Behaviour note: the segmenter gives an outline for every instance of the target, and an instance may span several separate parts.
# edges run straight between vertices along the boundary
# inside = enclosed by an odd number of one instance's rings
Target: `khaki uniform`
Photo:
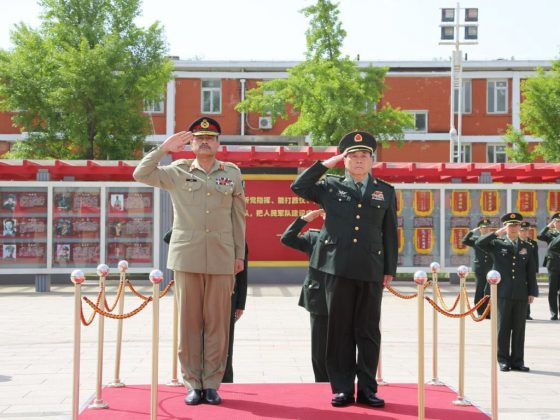
[[[174,211],[173,231],[169,248],[167,267],[175,271],[176,295],[180,317],[179,346],[179,357],[186,386],[190,389],[218,388],[224,373],[227,355],[231,298],[234,282],[234,259],[245,259],[245,201],[240,170],[234,164],[217,161],[207,174],[199,165],[197,160],[178,160],[167,166],[158,166],[159,161],[167,154],[157,148],[144,157],[133,174],[134,180],[169,191]]]

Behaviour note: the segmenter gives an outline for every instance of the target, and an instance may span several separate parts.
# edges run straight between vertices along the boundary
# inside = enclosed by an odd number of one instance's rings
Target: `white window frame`
[[[508,114],[509,109],[508,101],[509,103],[508,91],[509,87],[507,79],[488,79],[487,81],[486,96],[487,94],[486,102],[487,114]],[[498,110],[498,102],[497,100],[498,96],[497,92],[498,92],[496,85],[501,82],[505,83],[505,88],[500,87],[500,90],[505,90],[505,110]],[[492,111],[490,108],[490,94],[489,92],[491,83],[493,86],[493,94],[494,108]]]
[[[488,143],[487,146],[487,162],[490,163],[506,163],[508,162],[508,158],[506,152],[506,145],[497,143]],[[503,148],[503,152],[499,152],[500,156],[502,153],[505,159],[503,162],[497,160],[497,156],[498,154],[496,149],[500,147],[500,148]],[[492,156],[489,155],[491,154]]]
[[[472,161],[472,144],[470,143],[463,143],[462,141],[461,145],[462,155],[462,159],[461,163],[471,163]],[[455,143],[453,147],[454,151],[453,156],[453,162],[456,163],[458,162],[457,148],[457,144]]]
[[[404,111],[414,116],[415,124],[414,128],[405,128],[404,131],[406,133],[428,133],[428,122],[429,114],[428,110],[406,110]],[[425,117],[425,129],[418,129],[416,124],[417,120],[416,119],[417,115],[424,115]]]
[[[469,80],[463,80],[462,83],[463,88],[462,93],[462,107],[461,114],[472,114],[472,80],[468,79]],[[454,88],[454,113],[457,114],[458,112],[458,94],[459,90],[456,88]],[[468,104],[468,110],[466,109]],[[468,96],[466,95],[468,91]]]
[[[163,95],[162,94],[159,100],[160,101],[154,100],[144,100],[144,110],[143,108],[144,113],[151,114],[163,114],[165,110],[165,107]]]
[[[201,79],[201,114],[221,114],[222,110],[222,79]],[[208,110],[204,109],[205,102],[204,101],[204,97],[205,93],[210,93],[210,109]],[[214,82],[219,81],[219,87],[204,87],[204,82]],[[213,93],[218,92],[219,95],[217,111],[214,103],[214,97]]]

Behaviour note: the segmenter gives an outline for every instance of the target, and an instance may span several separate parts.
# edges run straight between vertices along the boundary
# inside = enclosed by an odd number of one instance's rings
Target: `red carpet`
[[[353,420],[371,417],[382,420],[395,419],[404,419],[411,420],[417,418],[417,390],[415,384],[393,384],[381,387],[378,395],[386,400],[386,406],[381,409],[368,408],[361,405],[354,405],[342,408],[335,408],[330,405],[331,392],[329,384],[223,384],[219,391],[223,401],[218,407],[205,404],[195,406],[186,406],[183,401],[186,393],[184,388],[160,385],[158,397],[158,419],[211,420],[297,419],[304,420]],[[145,385],[132,386],[121,388],[103,388],[103,400],[109,404],[109,408],[102,410],[91,410],[86,408],[79,418],[83,420],[98,420],[102,419],[119,420],[146,420],[150,418],[150,387]],[[445,386],[427,386],[425,400],[425,419],[460,420],[488,419],[489,417],[474,407],[457,407],[451,403],[456,397],[456,393]]]

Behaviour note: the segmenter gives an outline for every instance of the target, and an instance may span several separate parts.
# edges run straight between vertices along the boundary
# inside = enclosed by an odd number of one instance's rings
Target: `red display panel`
[[[308,256],[304,253],[285,246],[280,241],[280,237],[285,230],[296,218],[320,207],[315,203],[309,202],[297,196],[291,191],[290,186],[295,177],[282,175],[245,175],[246,184],[247,226],[247,238],[251,262],[300,262],[308,260]],[[319,218],[306,226],[304,231],[310,227],[318,228],[322,226],[323,220]]]

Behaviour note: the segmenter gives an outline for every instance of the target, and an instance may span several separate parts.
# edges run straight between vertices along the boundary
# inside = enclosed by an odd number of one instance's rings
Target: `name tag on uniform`
[[[376,192],[372,193],[371,198],[373,200],[384,201],[384,195],[382,191],[374,191]]]
[[[508,253],[508,249],[506,248],[501,248],[501,250],[500,251],[503,256],[507,255]]]
[[[336,194],[337,197],[339,201],[350,201],[351,199],[347,191],[339,190],[338,190]]]
[[[520,255],[526,255],[527,253],[527,249],[525,248],[521,248],[519,252]]]
[[[197,179],[195,178],[188,178],[187,177],[186,182],[197,182]]]

